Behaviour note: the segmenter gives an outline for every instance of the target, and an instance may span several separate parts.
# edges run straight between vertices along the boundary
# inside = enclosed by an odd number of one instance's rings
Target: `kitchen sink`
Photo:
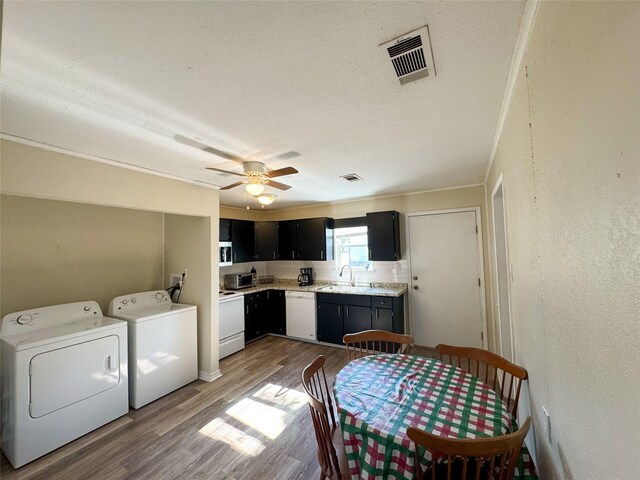
[[[372,287],[366,286],[357,286],[335,285],[329,285],[318,288],[318,291],[323,292],[329,292],[350,293],[365,293],[370,291]]]

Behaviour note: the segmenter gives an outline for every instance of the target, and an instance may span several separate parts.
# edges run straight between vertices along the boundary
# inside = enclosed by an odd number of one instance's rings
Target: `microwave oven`
[[[227,266],[232,265],[232,242],[219,242],[219,266]]]
[[[250,273],[239,273],[237,274],[226,274],[224,277],[224,285],[225,289],[232,290],[237,290],[252,287],[253,283],[254,274]]]

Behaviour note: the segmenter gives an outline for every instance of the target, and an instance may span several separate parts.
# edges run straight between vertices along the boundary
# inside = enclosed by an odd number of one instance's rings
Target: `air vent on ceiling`
[[[399,80],[401,85],[436,74],[428,27],[429,26],[425,26],[379,45],[386,48],[396,75]]]
[[[360,181],[363,179],[354,173],[352,173],[350,174],[342,175],[341,177],[350,182]]]

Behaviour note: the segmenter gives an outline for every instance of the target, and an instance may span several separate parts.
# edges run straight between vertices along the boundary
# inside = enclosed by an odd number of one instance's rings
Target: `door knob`
[[[414,279],[412,280],[418,280],[418,277],[416,276],[411,277]]]
[[[413,285],[413,289],[416,290],[418,290],[418,286],[417,285]]]

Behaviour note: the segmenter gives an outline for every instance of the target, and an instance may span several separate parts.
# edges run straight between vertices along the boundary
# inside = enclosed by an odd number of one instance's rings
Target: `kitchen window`
[[[367,220],[364,218],[360,219],[342,219],[343,221],[336,220],[336,226],[334,226],[334,233],[335,263],[336,269],[340,269],[344,265],[350,265],[354,271],[372,271],[373,267],[372,263],[368,258],[368,235],[366,225],[346,226],[341,226],[341,223],[355,223],[357,222],[345,222],[349,220],[361,220],[357,223],[363,223]]]

